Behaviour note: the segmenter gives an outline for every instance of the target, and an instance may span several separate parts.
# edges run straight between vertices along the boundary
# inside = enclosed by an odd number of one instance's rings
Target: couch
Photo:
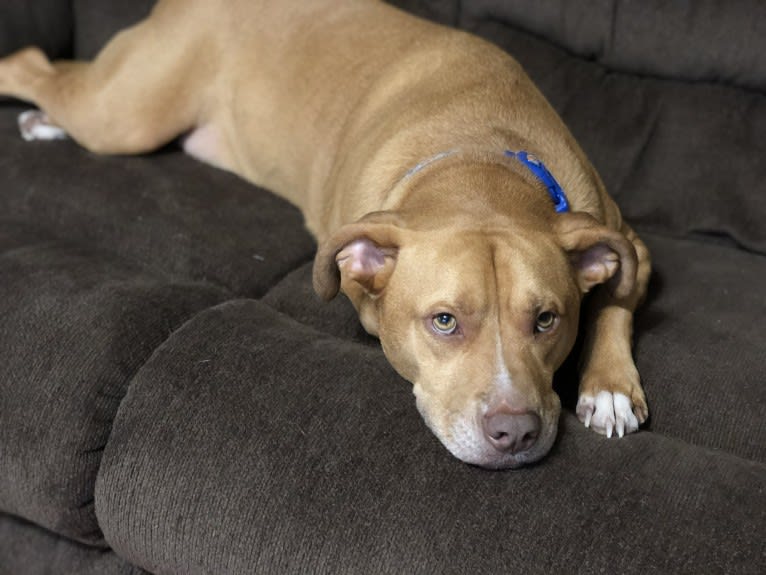
[[[652,415],[641,431],[617,441],[584,429],[575,416],[576,364],[571,360],[557,373],[556,386],[564,404],[557,443],[542,463],[520,470],[495,472],[473,467],[451,457],[419,418],[410,387],[387,363],[376,340],[366,335],[345,298],[322,303],[311,290],[311,264],[315,246],[296,209],[263,189],[186,157],[175,145],[142,157],[97,157],[68,141],[25,143],[17,134],[16,117],[26,106],[8,99],[0,103],[0,572],[4,575],[253,574],[274,573],[488,573],[754,574],[766,572],[766,329],[766,6],[757,0],[680,2],[616,0],[609,1],[395,0],[402,9],[480,34],[516,56],[575,133],[628,219],[651,247],[655,268],[647,304],[636,316],[635,353]],[[116,30],[140,19],[154,2],[143,0],[18,0],[0,4],[0,55],[34,42],[54,57],[91,57]]]

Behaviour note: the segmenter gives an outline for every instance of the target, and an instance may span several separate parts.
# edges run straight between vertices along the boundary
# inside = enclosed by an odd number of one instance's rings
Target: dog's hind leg
[[[38,48],[27,48],[0,61],[0,93],[36,104],[44,113],[21,119],[26,137],[61,135],[58,127],[87,149],[101,154],[136,154],[153,150],[193,127],[198,122],[205,90],[211,83],[210,73],[214,73],[212,62],[215,49],[190,26],[195,26],[187,12],[166,9],[174,2],[160,3],[148,19],[114,37],[92,62],[61,61],[52,63]]]

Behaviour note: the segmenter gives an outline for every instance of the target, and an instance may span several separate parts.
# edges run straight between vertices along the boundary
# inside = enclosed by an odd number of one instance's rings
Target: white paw
[[[39,110],[29,110],[20,114],[18,118],[18,125],[22,137],[25,141],[46,140],[44,141],[65,139],[68,137],[65,131],[51,122],[46,114]]]
[[[633,406],[631,400],[625,394],[603,391],[594,396],[584,394],[580,396],[576,410],[578,418],[585,426],[611,438],[615,430],[620,438],[626,433],[631,433],[637,430],[639,426],[639,422],[633,411]]]

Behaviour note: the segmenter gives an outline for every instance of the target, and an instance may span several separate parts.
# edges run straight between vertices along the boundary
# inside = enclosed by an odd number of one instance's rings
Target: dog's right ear
[[[590,215],[584,213],[558,214],[555,227],[562,245],[568,253],[574,269],[578,283],[583,293],[587,292],[597,284],[608,283],[616,297],[621,298],[629,297],[635,286],[638,262],[636,252],[632,243],[621,233],[607,228]]]
[[[357,222],[344,226],[329,238],[320,244],[313,264],[313,286],[318,295],[327,301],[336,296],[341,288],[355,303],[361,293],[373,296],[378,295],[384,288],[394,268],[401,239],[402,228],[398,225],[398,218],[390,212],[377,212],[366,216]]]

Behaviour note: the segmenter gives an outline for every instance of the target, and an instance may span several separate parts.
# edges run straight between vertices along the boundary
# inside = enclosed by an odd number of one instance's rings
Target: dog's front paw
[[[631,433],[637,431],[639,426],[646,420],[648,413],[645,402],[642,397],[638,401],[634,401],[626,395],[618,392],[600,391],[596,396],[586,393],[581,393],[576,410],[577,416],[584,425],[601,434],[611,437],[615,431],[619,437],[623,437],[625,433]]]

